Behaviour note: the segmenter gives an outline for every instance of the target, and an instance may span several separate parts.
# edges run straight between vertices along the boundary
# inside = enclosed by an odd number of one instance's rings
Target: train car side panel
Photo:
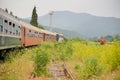
[[[21,46],[21,27],[19,23],[18,24],[18,20],[6,13],[0,9],[0,50],[5,49],[12,48],[17,46]]]
[[[24,45],[24,46],[28,46],[37,45],[41,43],[42,41],[43,43],[43,35],[44,35],[42,31],[38,28],[29,24],[26,23],[22,21],[20,21],[20,23],[22,26],[23,28],[24,26],[24,31],[23,29],[24,33],[22,36],[23,39],[22,42]]]
[[[41,33],[37,31],[31,29],[25,28],[25,46],[29,46],[36,45],[40,44],[43,40],[43,33]]]
[[[42,41],[42,39],[40,38],[26,37],[25,38],[25,46],[26,46],[39,45]]]

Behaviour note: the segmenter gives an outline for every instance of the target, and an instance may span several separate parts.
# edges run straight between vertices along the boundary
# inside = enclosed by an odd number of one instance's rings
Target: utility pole
[[[52,19],[53,11],[50,11],[49,16],[50,14],[50,30],[52,33]]]

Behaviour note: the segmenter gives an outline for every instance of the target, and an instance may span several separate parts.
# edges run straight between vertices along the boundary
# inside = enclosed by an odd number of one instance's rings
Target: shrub
[[[83,69],[83,77],[86,78],[93,78],[100,74],[101,70],[101,68],[98,64],[98,62],[97,58],[93,57],[85,59]]]
[[[17,58],[19,58],[21,56],[23,56],[21,55],[25,53],[25,49],[21,49],[18,47],[14,49],[9,52],[6,53],[5,57],[5,61],[12,62]]]
[[[58,44],[57,49],[56,47],[57,51],[57,55],[59,59],[64,61],[69,59],[72,55],[73,51],[71,43],[65,42],[66,43],[63,42],[62,44]]]
[[[75,70],[79,70],[80,69],[80,65],[79,64],[75,64],[75,68],[74,66]]]
[[[50,59],[48,53],[44,52],[40,52],[36,54],[35,59],[35,65],[34,72],[35,70],[35,75],[40,76],[43,74],[46,75],[47,74],[46,65],[49,63]]]

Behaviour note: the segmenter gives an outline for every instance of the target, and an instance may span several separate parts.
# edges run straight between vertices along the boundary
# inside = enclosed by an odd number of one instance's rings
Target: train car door
[[[56,34],[56,39],[57,43],[59,40],[59,36],[60,35]]]
[[[43,41],[45,41],[45,33],[43,33]]]
[[[22,35],[22,46],[25,46],[25,28],[23,26],[21,31]]]

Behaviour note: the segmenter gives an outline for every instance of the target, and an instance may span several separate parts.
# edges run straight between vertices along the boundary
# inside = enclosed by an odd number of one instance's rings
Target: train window
[[[15,33],[12,34],[15,35]]]
[[[8,21],[6,20],[3,21],[6,23],[8,23]]]
[[[12,34],[11,30],[10,33],[11,34]]]
[[[2,22],[2,18],[0,18],[0,25],[2,25],[3,21]]]
[[[18,30],[16,30],[16,35],[18,35]]]
[[[8,33],[8,30],[5,30],[6,34]]]
[[[13,27],[15,27],[15,24],[13,22]]]
[[[20,36],[20,31],[18,35]]]
[[[10,27],[12,24],[12,22],[9,22]]]
[[[20,28],[20,26],[17,27]]]
[[[0,25],[0,32],[3,32],[3,27],[4,26]]]

